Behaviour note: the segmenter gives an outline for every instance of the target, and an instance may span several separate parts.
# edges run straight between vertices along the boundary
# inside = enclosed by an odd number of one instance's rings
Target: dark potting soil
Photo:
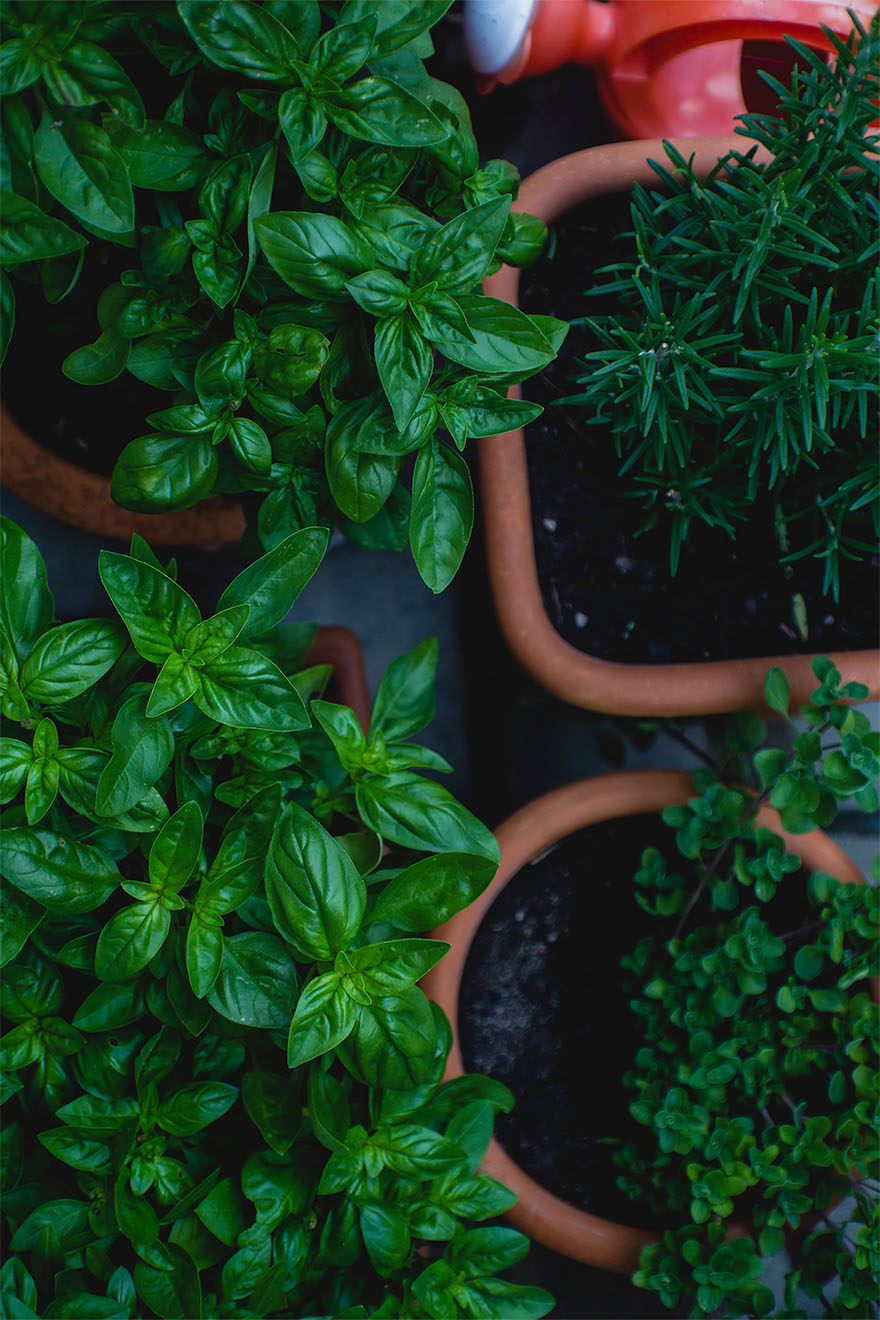
[[[100,293],[115,280],[116,271],[89,269],[88,264],[72,294],[57,305],[47,303],[39,287],[16,282],[16,324],[2,374],[3,403],[16,421],[31,438],[60,457],[98,474],[109,476],[124,446],[149,430],[145,417],[169,405],[170,396],[146,385],[127,372],[108,384],[95,386],[79,385],[62,374],[61,365],[69,353],[96,340],[100,332],[95,311]]]
[[[597,824],[570,836],[518,873],[497,898],[477,933],[466,964],[459,1017],[465,1067],[502,1080],[518,1098],[511,1114],[497,1116],[497,1135],[504,1148],[532,1177],[568,1202],[614,1220],[645,1226],[645,1216],[616,1186],[617,1169],[605,1137],[644,1141],[645,1130],[628,1115],[629,1096],[621,1082],[639,1047],[638,1026],[622,984],[620,958],[659,926],[656,920],[636,905],[631,878],[647,845],[663,848],[668,832],[657,816],[647,815]]]
[[[577,392],[577,364],[595,345],[584,326],[573,326],[557,362],[524,386],[524,396],[545,405],[544,413],[526,432],[536,555],[545,607],[557,630],[573,645],[605,660],[655,663],[875,647],[880,629],[878,602],[878,555],[858,563],[842,560],[840,604],[822,593],[823,564],[807,558],[790,565],[791,578],[780,564],[771,501],[757,502],[734,541],[724,532],[692,524],[675,579],[668,574],[668,532],[660,528],[638,536],[642,515],[636,500],[621,498],[617,456],[608,430],[586,425],[583,411],[554,401]],[[522,276],[521,303],[526,311],[550,313],[567,320],[603,312],[600,301],[582,296],[594,281],[593,270],[623,257],[630,220],[628,195],[618,195],[582,206],[561,219],[543,257]],[[806,641],[796,631],[792,602],[795,591],[804,597],[808,624]]]

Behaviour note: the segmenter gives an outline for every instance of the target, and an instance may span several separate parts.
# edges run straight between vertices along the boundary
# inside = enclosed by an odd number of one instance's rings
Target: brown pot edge
[[[555,629],[544,608],[535,561],[524,432],[520,429],[477,441],[489,576],[501,629],[514,655],[533,678],[553,694],[577,706],[613,714],[645,717],[699,715],[763,708],[763,680],[770,665],[782,667],[789,680],[795,706],[807,701],[816,684],[809,656],[777,656],[658,665],[632,664],[600,660],[569,645]],[[553,161],[524,180],[515,208],[551,221],[581,200],[639,182],[646,186],[657,180],[648,160],[665,158],[661,139],[600,145]],[[704,174],[732,147],[748,149],[748,140],[735,133],[721,136],[678,140],[674,145]],[[880,696],[880,650],[829,653],[845,680],[864,682],[872,699]],[[517,305],[520,271],[506,265],[485,282],[486,293]],[[511,396],[519,398],[519,387],[512,387]]]
[[[579,780],[536,798],[505,820],[495,832],[502,851],[498,873],[481,897],[431,934],[450,944],[450,950],[421,983],[425,993],[442,1007],[452,1025],[453,1041],[445,1075],[447,1080],[465,1072],[459,1041],[458,1014],[459,993],[467,955],[482,918],[503,888],[532,857],[579,828],[611,818],[637,814],[688,801],[693,792],[691,775],[685,771],[647,770],[617,772]],[[480,1168],[516,1192],[518,1202],[506,1215],[514,1225],[542,1244],[580,1262],[618,1273],[630,1273],[636,1268],[642,1247],[658,1238],[654,1232],[615,1223],[567,1204],[528,1175],[493,1137]],[[864,883],[864,877],[846,853],[822,831],[793,836],[780,829],[777,812],[764,806],[757,819],[764,825],[772,824],[787,844],[811,869],[830,871],[846,883]],[[744,1225],[734,1224],[732,1233],[746,1232]]]
[[[245,530],[245,520],[240,501],[220,495],[188,509],[170,513],[141,513],[124,509],[111,498],[109,479],[80,467],[54,454],[29,436],[4,408],[0,408],[0,431],[2,435],[2,484],[15,495],[41,512],[94,535],[127,542],[135,532],[154,545],[215,550],[240,540]]]

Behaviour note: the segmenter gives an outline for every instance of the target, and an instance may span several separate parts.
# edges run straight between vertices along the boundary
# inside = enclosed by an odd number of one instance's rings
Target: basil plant
[[[43,562],[32,541],[7,520],[3,523],[1,798],[8,803],[2,853],[2,1176],[8,1252],[0,1273],[0,1312],[13,1317],[362,1317],[543,1316],[553,1303],[547,1294],[497,1277],[526,1252],[527,1239],[512,1229],[475,1226],[509,1208],[514,1196],[477,1170],[497,1112],[513,1103],[505,1087],[477,1075],[442,1082],[451,1028],[416,983],[449,947],[419,935],[478,896],[495,871],[498,849],[490,832],[424,771],[450,768],[413,738],[432,717],[436,643],[428,641],[392,663],[380,684],[367,735],[349,708],[321,698],[329,667],[301,667],[312,629],[280,622],[323,556],[326,530],[297,531],[232,581],[209,619],[137,537],[130,554],[102,553],[99,572],[119,618],[56,623]]]
[[[527,315],[480,292],[481,279],[503,261],[521,265],[537,256],[546,233],[541,221],[510,212],[519,176],[502,160],[481,165],[466,106],[457,91],[428,75],[422,58],[432,52],[429,31],[451,0],[352,0],[320,7],[316,0],[154,0],[149,4],[95,0],[7,0],[0,66],[6,92],[0,173],[5,229],[0,256],[4,269],[41,286],[50,303],[63,302],[88,261],[113,276],[97,303],[94,340],[63,361],[65,375],[85,385],[102,385],[126,372],[158,391],[143,429],[122,451],[113,474],[113,498],[131,510],[162,511],[186,508],[215,493],[242,493],[252,527],[267,551],[304,526],[337,524],[362,546],[403,549],[409,541],[419,572],[432,590],[441,591],[457,572],[473,523],[473,491],[462,451],[468,438],[504,431],[536,417],[540,407],[506,398],[507,386],[533,375],[552,359],[568,327],[552,318]],[[4,346],[11,332],[15,295],[8,275],[1,276]]]

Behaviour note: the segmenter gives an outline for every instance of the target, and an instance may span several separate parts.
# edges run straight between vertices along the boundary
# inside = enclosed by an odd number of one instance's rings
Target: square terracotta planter
[[[606,661],[582,652],[565,641],[553,625],[542,601],[534,547],[525,438],[522,429],[479,440],[479,463],[489,576],[501,629],[515,657],[541,686],[575,706],[623,716],[672,717],[763,708],[762,687],[768,667],[778,664],[789,676],[793,707],[804,703],[816,686],[809,656],[763,656],[744,659],[649,665]],[[533,173],[523,184],[514,208],[536,215],[549,224],[580,203],[640,185],[647,188],[658,183],[650,162],[665,160],[663,142],[652,140],[601,145],[559,159]],[[693,156],[696,174],[704,178],[729,150],[747,148],[747,139],[733,135],[682,140],[675,144],[685,158]],[[866,684],[872,697],[880,696],[880,650],[830,653],[845,679]],[[485,281],[485,293],[518,306],[520,271],[506,266]],[[512,386],[511,397],[520,397],[520,386]]]

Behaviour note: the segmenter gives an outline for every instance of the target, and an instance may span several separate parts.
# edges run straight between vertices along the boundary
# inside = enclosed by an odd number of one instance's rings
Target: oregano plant
[[[494,874],[498,847],[489,831],[426,771],[450,768],[414,738],[433,717],[437,643],[425,642],[388,666],[365,732],[349,708],[322,698],[330,667],[301,663],[315,630],[284,619],[325,552],[326,529],[297,531],[238,575],[208,618],[138,537],[128,555],[104,552],[99,571],[118,618],[58,623],[42,559],[30,538],[6,519],[2,525],[0,798],[7,804],[2,853],[0,1100],[6,1258],[0,1270],[0,1311],[8,1316],[188,1320],[228,1317],[541,1317],[553,1304],[546,1292],[500,1278],[528,1249],[523,1234],[489,1225],[515,1198],[478,1168],[497,1113],[513,1103],[507,1088],[479,1075],[442,1082],[451,1036],[448,1022],[416,984],[448,947],[421,934],[477,897]]]
[[[504,161],[480,162],[465,103],[456,91],[426,73],[431,30],[451,0],[348,0],[334,7],[311,0],[156,0],[149,5],[83,0],[5,0],[0,69],[5,93],[0,171],[5,225],[0,252],[4,350],[13,326],[16,279],[36,283],[59,310],[85,268],[115,273],[97,302],[94,339],[65,358],[63,372],[85,386],[100,386],[126,372],[156,391],[139,435],[129,437],[114,469],[112,495],[127,508],[153,512],[186,508],[215,493],[242,494],[253,534],[267,551],[304,526],[337,524],[361,545],[412,549],[419,572],[434,592],[442,590],[455,574],[471,533],[474,494],[462,451],[468,438],[503,431],[537,416],[540,407],[506,398],[507,384],[528,378],[551,360],[567,330],[563,322],[523,313],[481,293],[481,279],[503,261],[525,264],[541,250],[545,226],[510,209],[519,177]]]
[[[868,695],[860,684],[846,683],[827,657],[813,661],[818,684],[786,749],[765,745],[766,728],[756,716],[740,717],[730,725],[726,753],[718,765],[695,772],[693,799],[662,814],[674,833],[674,847],[647,849],[635,878],[638,903],[658,920],[658,931],[623,960],[640,1045],[625,1083],[634,1097],[629,1109],[647,1135],[618,1149],[619,1185],[666,1229],[658,1243],[645,1248],[634,1281],[657,1295],[664,1306],[693,1316],[804,1315],[797,1293],[823,1300],[827,1317],[872,1315],[878,1289],[877,1069],[880,1034],[876,993],[878,906],[877,885],[846,883],[820,871],[807,875],[778,828],[757,817],[762,804],[776,806],[783,831],[796,835],[830,824],[843,801],[877,812],[880,736],[850,701]],[[788,1246],[791,1258],[779,1304],[762,1278],[763,1260]],[[789,686],[782,670],[771,669],[765,684],[766,702],[787,717]]]

